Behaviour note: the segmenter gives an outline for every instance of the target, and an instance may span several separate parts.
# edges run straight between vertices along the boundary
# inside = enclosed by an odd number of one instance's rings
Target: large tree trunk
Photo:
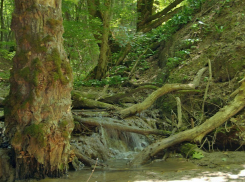
[[[1,0],[0,8],[0,12],[1,18],[0,17],[1,24],[1,28],[2,30],[0,32],[0,42],[3,42],[3,33],[4,25],[3,10],[3,6],[4,0]],[[0,47],[3,47],[1,45],[0,43]]]
[[[112,47],[112,43],[109,43],[110,29],[110,16],[111,0],[105,0],[104,3],[100,3],[100,1],[98,0],[89,0],[87,1],[88,5],[88,9],[90,14],[92,18],[99,18],[102,22],[103,26],[102,31],[97,29],[98,33],[94,34],[95,40],[96,38],[99,42],[98,44],[100,48],[100,53],[98,63],[96,67],[92,71],[89,75],[88,77],[91,78],[97,79],[101,79],[106,77],[106,73],[108,68],[108,64],[109,56],[111,53],[111,49],[110,44]],[[100,9],[102,10],[100,12],[99,8]]]
[[[98,64],[95,71],[95,79],[99,79],[107,77],[106,76],[108,61],[109,49],[110,51],[108,42],[110,30],[110,12],[111,0],[105,0],[104,7],[105,5],[105,10],[102,14],[103,20],[103,24],[102,39],[102,43],[101,43],[99,59]]]
[[[6,134],[11,140],[11,144],[16,154],[16,179],[37,178],[43,178],[46,176],[55,177],[59,177],[66,173],[67,169],[68,158],[70,150],[69,138],[74,126],[73,119],[71,112],[71,97],[70,93],[72,89],[72,71],[70,65],[63,47],[63,28],[62,23],[61,0],[15,0],[15,10],[13,14],[12,25],[12,30],[16,33],[17,49],[16,55],[13,60],[13,68],[11,72],[10,85],[11,83],[10,93],[8,97],[5,108],[6,128]]]

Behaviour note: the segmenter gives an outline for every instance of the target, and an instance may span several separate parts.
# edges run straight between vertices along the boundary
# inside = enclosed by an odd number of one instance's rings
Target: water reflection
[[[199,167],[191,163],[187,163],[185,159],[169,159],[166,161],[161,161],[152,163],[138,168],[128,168],[126,164],[129,161],[125,160],[114,160],[108,161],[108,165],[109,165],[108,169],[96,169],[89,181],[92,182],[122,182],[145,181],[153,181],[164,180],[164,174],[168,172],[172,172],[176,173],[185,170],[195,170],[199,168]],[[86,182],[90,175],[92,170],[87,168],[80,171],[74,172],[69,172],[69,176],[65,178],[61,179],[48,179],[40,180],[40,182]]]

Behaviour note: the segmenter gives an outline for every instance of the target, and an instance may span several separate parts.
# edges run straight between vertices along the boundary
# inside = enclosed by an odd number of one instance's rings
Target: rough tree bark
[[[31,178],[58,177],[62,176],[67,170],[68,157],[70,152],[69,138],[74,126],[71,110],[71,97],[70,93],[72,89],[72,71],[70,65],[63,47],[63,40],[62,36],[63,32],[61,4],[62,0],[15,0],[15,9],[12,20],[12,29],[15,33],[17,45],[16,55],[13,60],[13,68],[11,72],[10,82],[11,86],[10,91],[5,108],[6,134],[11,140],[11,144],[16,154],[16,179],[22,179]]]
[[[192,129],[181,132],[175,135],[169,137],[165,139],[160,140],[153,144],[147,147],[135,157],[131,163],[131,165],[135,166],[146,163],[149,159],[153,157],[159,152],[169,147],[180,143],[186,141],[196,141],[200,142],[204,136],[213,130],[221,125],[230,118],[236,114],[245,107],[245,82],[243,82],[240,88],[240,89],[239,93],[231,103],[223,108],[213,116],[205,121],[203,124]]]
[[[3,42],[3,34],[4,24],[3,9],[4,0],[1,0],[0,8],[0,12],[1,18],[0,19],[1,23],[0,23],[2,31],[1,29],[0,33],[0,42]],[[1,43],[0,46],[1,47],[2,47]]]

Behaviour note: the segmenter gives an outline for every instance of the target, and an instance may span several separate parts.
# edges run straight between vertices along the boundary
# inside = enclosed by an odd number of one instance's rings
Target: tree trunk
[[[181,132],[175,135],[169,137],[165,139],[160,140],[151,145],[147,147],[135,157],[131,163],[131,165],[135,166],[146,163],[150,158],[154,156],[159,152],[169,147],[180,143],[186,141],[192,141],[192,140],[200,142],[205,135],[206,135],[213,130],[221,125],[230,118],[236,114],[245,107],[245,82],[243,82],[239,93],[235,98],[232,103],[228,105],[223,108],[213,116],[205,121],[203,124],[192,129]]]
[[[109,46],[108,42],[110,30],[110,12],[111,0],[105,0],[104,5],[105,10],[103,11],[102,16],[103,20],[102,41],[100,49],[100,52],[98,64],[95,70],[95,79],[99,79],[107,77],[106,76],[108,61],[109,50]]]
[[[152,15],[153,11],[153,6],[154,0],[137,0],[137,11],[138,15],[137,30],[138,31],[143,24],[144,26],[145,19],[147,19]]]
[[[165,15],[171,10],[177,6],[179,4],[185,0],[175,0],[175,1],[168,5],[166,8],[159,12],[147,18],[143,21],[141,22],[141,26],[145,25],[151,22],[152,21],[157,19],[160,18]]]
[[[16,154],[16,178],[19,179],[53,177],[59,177],[66,173],[68,166],[67,166],[70,149],[69,138],[74,126],[71,110],[71,97],[70,93],[72,89],[72,71],[70,65],[63,47],[63,40],[62,36],[63,32],[61,5],[62,0],[15,0],[15,9],[12,19],[12,29],[15,33],[17,45],[16,55],[13,60],[13,68],[11,72],[10,82],[11,86],[10,91],[5,108],[6,134],[11,140],[11,144]]]
[[[4,0],[1,0],[1,5],[0,6],[1,6],[0,10],[1,18],[1,28],[0,33],[1,31],[0,36],[0,42],[3,42],[3,34],[4,24],[3,11],[3,6]],[[0,43],[0,47],[3,47],[1,45]]]

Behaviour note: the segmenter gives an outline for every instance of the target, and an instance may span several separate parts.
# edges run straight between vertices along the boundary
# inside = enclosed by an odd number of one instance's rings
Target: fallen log
[[[151,85],[144,85],[146,86],[141,86],[135,89],[134,89],[127,93],[120,93],[112,96],[106,97],[103,99],[98,100],[100,101],[113,104],[114,103],[119,103],[123,98],[131,96],[135,93],[139,92],[140,91],[148,89],[149,91],[149,89],[152,90],[157,90],[158,88],[157,86]]]
[[[72,96],[73,102],[73,108],[90,108],[94,109],[95,108],[99,108],[111,110],[121,110],[121,108],[117,106],[106,103],[105,103],[98,101],[97,101],[90,99],[85,98],[82,96],[77,92],[75,92],[75,94],[74,92]]]
[[[199,85],[201,76],[207,70],[206,66],[205,68],[200,69],[197,74],[192,83],[186,84],[166,84],[160,88],[155,91],[142,102],[143,103],[136,104],[132,106],[122,110],[119,113],[122,118],[125,118],[131,115],[133,115],[142,111],[148,108],[160,97],[166,94],[174,91],[183,90],[193,90]]]
[[[181,132],[177,134],[164,139],[160,140],[155,143],[152,144],[147,147],[142,151],[131,161],[130,165],[135,166],[136,166],[147,163],[147,161],[161,151],[171,146],[181,143],[185,141],[193,141],[200,142],[204,136],[213,130],[221,125],[230,118],[236,114],[245,107],[245,82],[243,82],[240,88],[240,91],[233,101],[228,105],[223,108],[213,116],[205,121],[203,124],[192,129]]]
[[[193,89],[195,88],[193,84],[165,84],[164,86],[155,91],[142,102],[143,103],[136,104],[132,106],[122,110],[119,113],[122,118],[125,118],[131,115],[133,115],[137,113],[139,113],[144,110],[150,107],[159,97],[164,95],[170,92],[176,91],[179,90]]]
[[[168,136],[172,133],[169,131],[160,130],[152,129],[144,129],[138,128],[134,126],[129,126],[117,123],[115,122],[120,122],[120,121],[115,119],[109,118],[105,118],[101,119],[100,117],[86,118],[82,118],[78,116],[73,116],[74,120],[75,121],[79,122],[82,124],[86,124],[96,126],[102,126],[102,127],[114,129],[122,131],[131,132],[140,134],[145,135],[152,134]]]

